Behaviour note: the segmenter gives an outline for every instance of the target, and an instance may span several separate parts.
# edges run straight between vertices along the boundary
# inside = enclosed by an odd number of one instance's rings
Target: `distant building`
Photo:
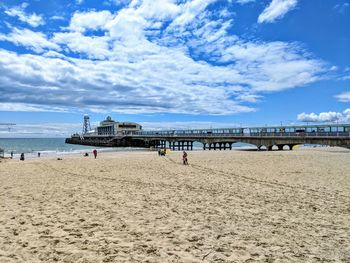
[[[114,121],[109,115],[106,120],[100,121],[100,126],[96,127],[97,135],[108,135],[112,136],[119,135],[125,135],[130,134],[141,131],[143,127],[139,124],[131,122],[120,122]]]

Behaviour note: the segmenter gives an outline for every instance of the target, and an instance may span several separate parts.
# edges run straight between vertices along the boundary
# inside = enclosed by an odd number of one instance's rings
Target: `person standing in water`
[[[11,155],[11,159],[13,159],[14,154],[12,150],[10,154]]]
[[[96,159],[97,155],[97,150],[95,148],[93,151],[94,158]]]
[[[41,154],[42,153],[38,152],[38,158],[40,158]]]
[[[21,153],[20,158],[21,161],[24,161],[25,160],[24,153]]]

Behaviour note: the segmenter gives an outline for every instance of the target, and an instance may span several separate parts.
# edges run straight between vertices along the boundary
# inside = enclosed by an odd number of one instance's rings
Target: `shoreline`
[[[90,157],[94,148],[90,149],[85,149],[70,151],[53,151],[47,150],[43,151],[25,152],[25,158],[29,160],[35,159],[51,159],[82,155],[85,153],[88,153]],[[141,152],[145,153],[146,152],[157,152],[157,149],[143,148],[133,148],[129,147],[123,148],[116,148],[110,147],[100,148],[96,147],[98,153],[124,153]],[[257,151],[252,147],[240,146],[242,147],[233,147],[231,151]],[[185,150],[189,152],[193,152],[204,151],[203,149],[198,147],[191,150]],[[19,159],[21,153],[15,153],[13,160]],[[5,155],[6,159],[10,157],[10,154],[6,152]],[[38,152],[42,153],[41,154],[40,158],[37,155]],[[175,152],[183,152],[181,151],[175,150]],[[173,150],[170,151],[173,152]],[[210,150],[205,150],[208,151]],[[225,150],[228,151],[230,150]]]

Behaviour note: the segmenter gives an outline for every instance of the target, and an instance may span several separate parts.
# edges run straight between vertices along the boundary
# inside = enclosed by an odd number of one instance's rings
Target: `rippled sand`
[[[0,162],[0,262],[187,262],[350,262],[350,151],[337,148],[274,152],[231,151],[189,152],[189,166],[181,165],[181,152],[174,152],[166,157],[159,157],[155,152],[103,153],[96,159],[77,156],[66,157],[62,160],[31,160],[23,162],[12,160]]]

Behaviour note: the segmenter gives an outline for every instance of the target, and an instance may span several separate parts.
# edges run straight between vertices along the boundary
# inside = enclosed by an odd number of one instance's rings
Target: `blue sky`
[[[83,113],[90,114],[93,124],[109,115],[118,120],[141,122],[145,128],[184,128],[253,125],[305,122],[350,122],[350,0],[191,0],[132,0],[78,1],[52,0],[14,1],[0,1],[0,122],[14,122],[18,124],[11,133],[0,127],[0,137],[17,136],[64,136],[74,131],[80,131]]]

